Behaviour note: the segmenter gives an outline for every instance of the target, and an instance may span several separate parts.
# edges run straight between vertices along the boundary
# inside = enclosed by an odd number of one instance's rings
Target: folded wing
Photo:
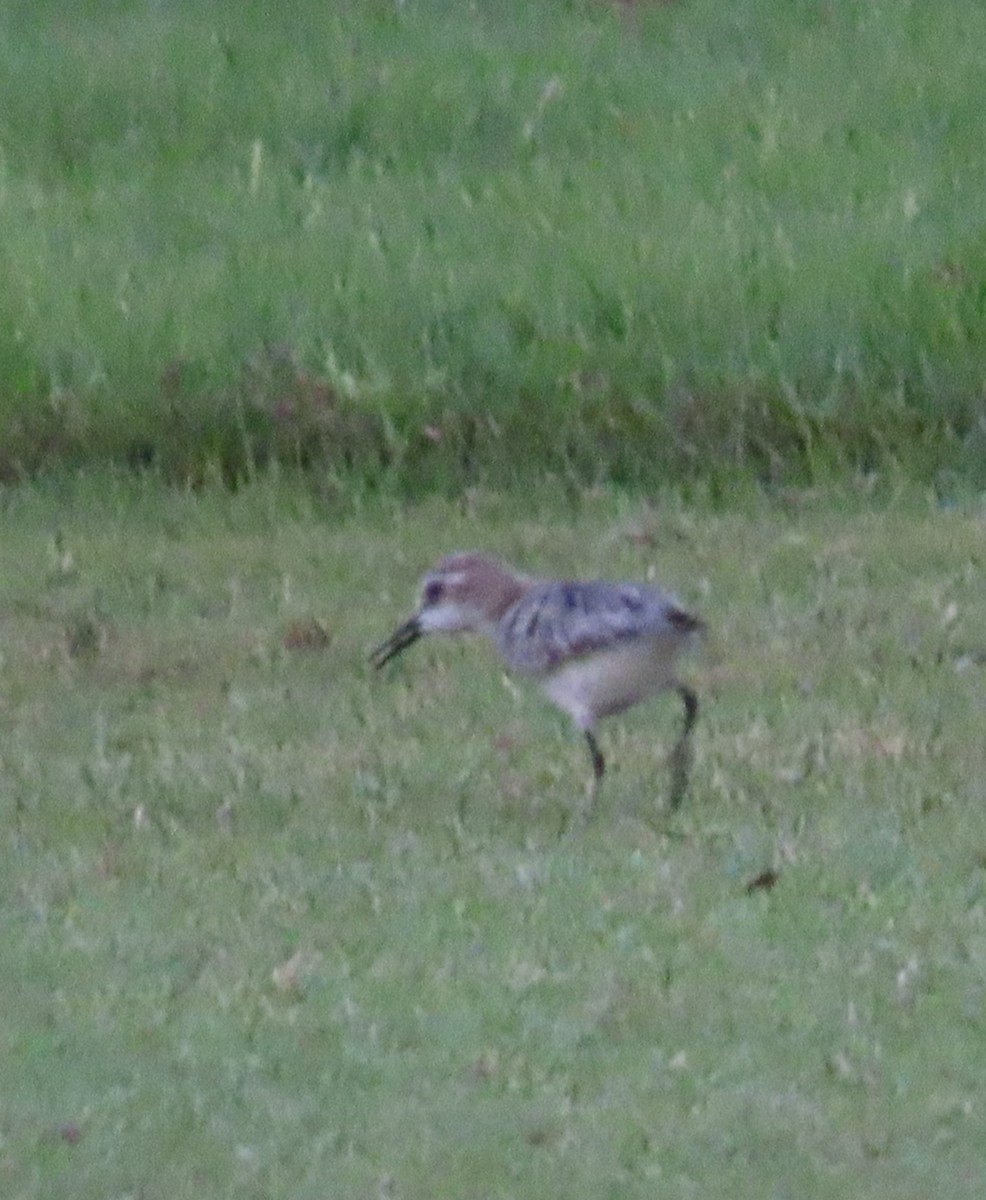
[[[656,589],[629,583],[585,582],[553,582],[531,587],[506,615],[497,632],[497,647],[504,661],[515,671],[537,673],[549,671],[561,663],[636,640],[681,639],[701,628],[701,622],[684,611],[672,597]]]

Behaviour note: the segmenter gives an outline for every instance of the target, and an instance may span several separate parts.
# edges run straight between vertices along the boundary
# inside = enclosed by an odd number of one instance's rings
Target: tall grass
[[[0,256],[5,284],[0,302],[0,471],[10,477],[52,461],[120,458],[194,476],[213,461],[235,477],[276,455],[416,485],[451,478],[504,478],[542,469],[638,481],[726,469],[782,479],[897,462],[926,478],[942,472],[983,483],[986,163],[980,120],[986,11],[972,0],[945,3],[679,3],[652,7],[560,2],[263,4],[87,2],[8,4],[0,15]]]

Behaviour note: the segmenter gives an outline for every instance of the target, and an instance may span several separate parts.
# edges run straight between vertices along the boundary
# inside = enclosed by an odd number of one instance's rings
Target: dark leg
[[[585,730],[585,736],[588,746],[592,764],[594,780],[597,785],[602,779],[605,769],[605,759],[591,730]]]
[[[671,788],[669,801],[672,811],[680,806],[687,788],[689,770],[691,763],[691,733],[697,718],[698,710],[698,698],[687,685],[679,684],[676,689],[684,704],[685,716],[681,732],[670,756],[671,774]]]
[[[684,704],[685,710],[685,718],[681,737],[689,736],[697,718],[698,710],[698,698],[692,689],[683,684],[678,684],[677,691]]]
[[[588,804],[583,814],[583,820],[588,819],[593,814],[600,786],[605,770],[605,760],[597,741],[591,730],[585,730],[584,734],[589,751],[592,765],[593,775],[587,791]]]

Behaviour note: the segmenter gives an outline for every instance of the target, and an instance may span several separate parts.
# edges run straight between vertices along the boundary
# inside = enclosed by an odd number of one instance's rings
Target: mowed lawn
[[[879,499],[850,491],[743,500],[730,512],[608,493],[470,494],[457,503],[335,505],[289,482],[260,481],[236,495],[104,479],[23,486],[0,494],[0,1016],[0,1195],[12,1198],[359,1198],[730,1197],[981,1200],[986,1191],[986,608],[983,589],[984,505],[941,508],[919,494]],[[504,676],[482,642],[427,642],[375,676],[365,656],[409,610],[418,573],[443,551],[483,547],[535,572],[660,579],[706,618],[712,632],[687,669],[703,701],[691,790],[679,812],[666,809],[666,764],[681,706],[663,698],[603,727],[610,767],[595,818],[579,823],[588,770],[585,748],[560,715]]]

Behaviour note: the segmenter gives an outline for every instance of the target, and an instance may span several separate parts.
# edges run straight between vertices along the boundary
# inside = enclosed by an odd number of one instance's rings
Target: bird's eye
[[[438,580],[432,580],[427,583],[423,592],[423,603],[427,606],[433,605],[440,602],[444,593],[444,584]]]

